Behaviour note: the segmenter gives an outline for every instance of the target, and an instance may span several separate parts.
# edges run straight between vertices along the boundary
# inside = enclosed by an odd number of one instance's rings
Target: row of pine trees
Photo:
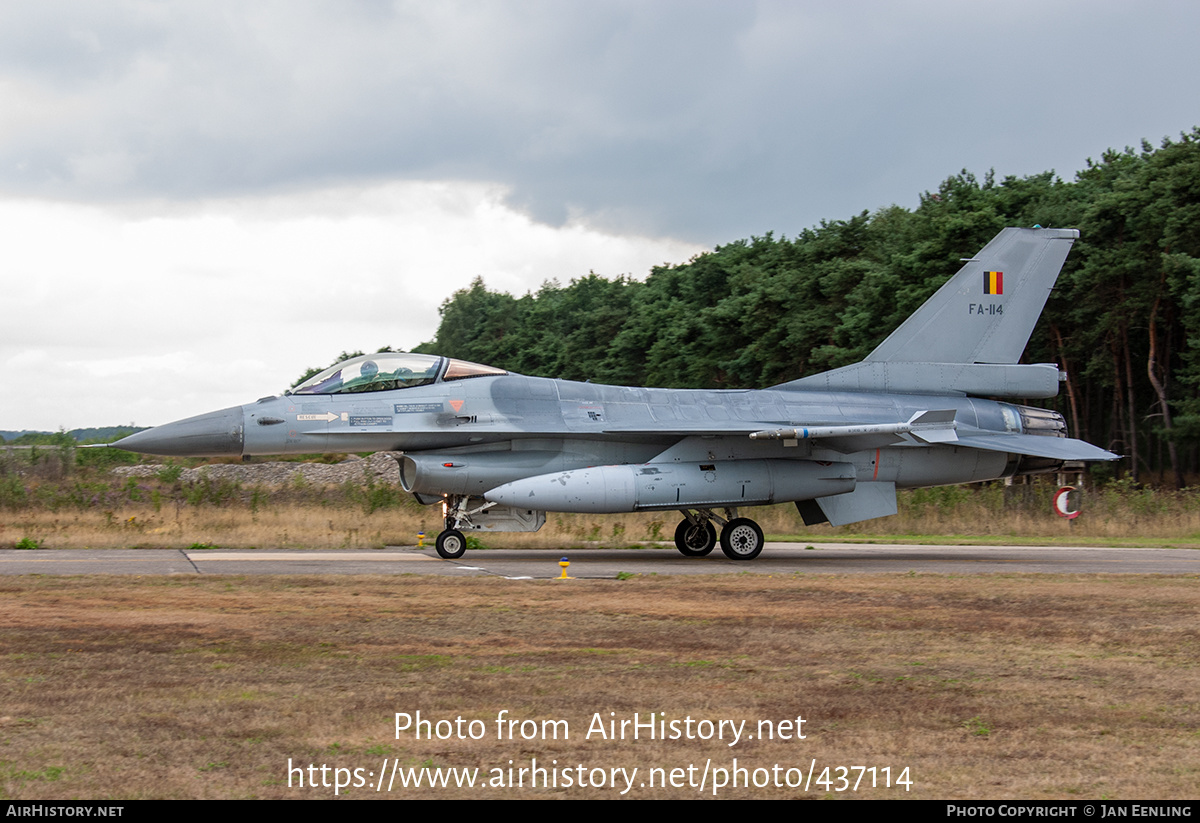
[[[587,275],[564,286],[554,281],[523,297],[489,291],[480,279],[445,301],[436,338],[417,349],[487,363],[525,374],[619,384],[673,387],[760,388],[859,361],[1004,226],[1075,227],[1081,232],[1025,355],[1026,362],[1056,362],[1070,374],[1060,397],[1046,403],[1066,415],[1072,434],[1127,456],[1117,470],[1136,482],[1179,485],[1200,472],[1200,128],[1160,145],[1109,152],[1066,183],[1050,172],[1025,178],[978,179],[967,171],[946,180],[913,210],[893,207],[819,225],[791,239],[768,235],[729,243],[681,265],[655,267],[644,280]]]

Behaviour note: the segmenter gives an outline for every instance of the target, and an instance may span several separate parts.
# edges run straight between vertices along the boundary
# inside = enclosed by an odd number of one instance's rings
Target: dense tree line
[[[417,349],[486,363],[528,374],[612,383],[673,387],[758,388],[859,361],[1004,226],[1076,227],[1082,231],[1026,352],[1026,362],[1057,362],[1071,375],[1061,395],[1049,403],[1066,415],[1073,434],[1128,456],[1121,468],[1135,480],[1169,482],[1198,473],[1196,444],[1200,434],[1200,128],[1160,146],[1109,152],[1066,183],[1050,172],[1029,177],[980,180],[965,171],[923,195],[916,210],[895,207],[821,224],[790,239],[768,235],[729,243],[680,265],[655,267],[644,281],[589,275],[562,285],[553,281],[522,297],[490,291],[480,279],[444,302],[437,337]]]

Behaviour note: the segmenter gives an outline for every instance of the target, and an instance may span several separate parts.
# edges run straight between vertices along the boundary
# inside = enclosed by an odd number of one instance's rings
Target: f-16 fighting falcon
[[[380,353],[344,360],[282,395],[174,422],[128,436],[112,446],[145,454],[190,456],[399,451],[401,486],[423,504],[442,504],[445,527],[435,544],[444,559],[463,556],[466,531],[537,531],[549,512],[614,513],[663,510],[682,512],[674,543],[685,556],[706,556],[718,543],[731,560],[752,560],[763,550],[764,535],[755,521],[739,515],[739,508],[794,501],[805,523],[842,525],[897,513],[896,489],[965,483],[1058,470],[1065,461],[1114,460],[1119,456],[1068,436],[1063,417],[1056,412],[1006,401],[1055,397],[1062,376],[1056,365],[1018,363],[1078,231],[1070,229],[1006,228],[862,361],[761,390],[681,390],[612,386],[519,375],[494,367],[426,354]]]

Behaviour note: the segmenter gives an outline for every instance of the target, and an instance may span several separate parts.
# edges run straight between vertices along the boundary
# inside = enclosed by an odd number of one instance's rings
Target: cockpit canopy
[[[382,352],[374,354],[357,356],[336,364],[305,381],[292,390],[290,394],[333,394],[387,391],[474,377],[504,375],[505,370],[460,360],[433,355],[399,352]]]

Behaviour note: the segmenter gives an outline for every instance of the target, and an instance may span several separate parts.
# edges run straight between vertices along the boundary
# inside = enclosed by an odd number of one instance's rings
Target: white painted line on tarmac
[[[211,561],[368,561],[384,562],[431,561],[436,559],[422,554],[405,552],[298,552],[260,551],[230,552],[205,550],[185,553],[189,559],[200,562]]]

